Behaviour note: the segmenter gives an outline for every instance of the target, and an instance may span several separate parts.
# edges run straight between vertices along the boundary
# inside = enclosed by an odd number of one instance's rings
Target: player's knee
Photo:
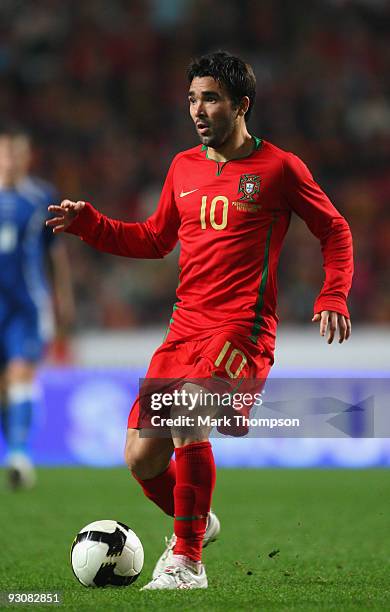
[[[34,380],[35,372],[35,366],[21,359],[12,360],[8,365],[5,371],[5,378],[7,385],[18,384],[26,384],[30,383]]]
[[[171,439],[157,439],[140,437],[139,431],[134,429],[128,429],[124,455],[126,464],[131,472],[139,479],[144,480],[150,479],[162,473],[168,467],[173,451],[173,444]]]
[[[139,439],[139,432],[134,429],[128,429],[127,434],[124,452],[124,459],[127,466],[131,470],[136,466],[140,458],[142,453],[140,451],[141,449]]]
[[[126,443],[125,452],[125,461],[128,468],[134,475],[142,480],[152,478],[158,473],[158,467],[155,466],[155,462],[152,457],[150,457],[143,446],[133,440]]]
[[[130,471],[136,471],[137,467],[138,467],[143,463],[143,459],[142,454],[137,447],[137,444],[128,441],[126,444],[124,454],[125,462]]]

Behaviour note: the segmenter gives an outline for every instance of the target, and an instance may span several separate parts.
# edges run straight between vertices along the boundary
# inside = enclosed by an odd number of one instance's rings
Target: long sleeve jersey
[[[352,238],[348,224],[314,180],[306,165],[296,155],[284,151],[268,142],[255,138],[255,148],[249,156],[224,162],[216,162],[208,157],[207,147],[200,145],[180,153],[174,158],[167,175],[156,211],[145,222],[128,223],[106,217],[88,203],[67,231],[77,235],[95,248],[112,254],[138,258],[162,258],[180,242],[179,279],[177,294],[167,338],[171,340],[205,338],[220,331],[230,331],[246,336],[269,352],[273,353],[277,321],[277,267],[281,248],[293,211],[302,218],[321,244],[325,274],[324,284],[314,304],[314,313],[331,309],[349,318],[346,302],[353,274]]]

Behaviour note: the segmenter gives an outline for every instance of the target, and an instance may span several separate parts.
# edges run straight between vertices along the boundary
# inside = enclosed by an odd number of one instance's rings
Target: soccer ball
[[[71,548],[71,563],[74,574],[81,584],[87,587],[127,586],[133,583],[138,577],[142,569],[144,561],[144,553],[142,543],[134,532],[126,525],[118,521],[110,520],[100,520],[87,525],[76,535]]]

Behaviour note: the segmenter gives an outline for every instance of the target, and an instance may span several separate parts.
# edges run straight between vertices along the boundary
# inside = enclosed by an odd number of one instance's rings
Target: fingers
[[[325,336],[328,324],[329,318],[329,311],[322,311],[320,317],[320,334],[322,337]]]
[[[328,329],[328,338],[327,340],[328,344],[332,344],[336,334],[337,329],[339,329],[339,344],[343,343],[344,340],[348,340],[351,335],[351,323],[350,319],[342,315],[332,311],[322,311],[321,313],[317,313],[313,316],[312,321],[316,322],[320,321],[320,335],[325,336]]]
[[[66,210],[70,210],[76,206],[76,202],[74,202],[70,200],[63,200],[60,205],[50,205],[48,206],[48,210],[52,212],[57,212]]]
[[[77,207],[78,202],[75,202],[68,199],[66,199],[62,201],[60,206],[61,208],[65,208],[67,210],[76,209]]]
[[[46,220],[45,225],[52,228],[52,232],[56,234],[62,232],[66,227],[65,220],[65,216],[64,209],[58,206],[48,206],[49,212],[55,212],[59,215],[52,218]]]
[[[59,205],[49,205],[48,207],[48,211],[54,213],[63,213],[65,208]]]
[[[66,226],[63,224],[56,225],[58,226],[53,227],[53,233],[59,233],[65,230]]]
[[[78,201],[76,202],[66,199],[61,202],[61,205],[49,205],[48,208],[49,212],[58,213],[66,211],[74,211],[79,212],[85,205],[85,201]]]
[[[338,325],[338,317],[337,313],[333,312],[331,312],[329,316],[328,328],[329,330],[327,343],[330,344],[333,342]]]
[[[343,340],[347,340],[351,336],[352,330],[351,320],[346,318],[341,315],[339,315],[339,321],[340,331],[341,327],[344,323],[345,328],[344,335],[345,336],[341,337],[341,331],[340,332],[340,337],[339,341],[340,345],[343,341]],[[342,322],[341,324],[340,322],[341,320]]]
[[[347,327],[346,318],[342,315],[339,314],[338,317],[339,338],[339,342],[341,345],[346,338],[347,331]]]
[[[58,233],[63,231],[67,227],[66,226],[64,222],[64,218],[63,216],[61,217],[57,217],[47,220],[46,221],[45,225],[52,228],[53,233]]]
[[[352,331],[351,327],[351,322],[349,318],[346,318],[347,331],[346,333],[345,340],[348,340],[351,335]]]
[[[45,224],[47,225],[45,226],[53,227],[57,226],[59,224],[64,222],[64,216],[60,216],[62,217],[56,217],[46,220]]]
[[[65,230],[77,216],[85,205],[85,202],[81,201],[76,202],[69,200],[63,200],[60,205],[48,205],[48,211],[56,216],[46,221],[46,226],[51,227],[54,234]]]

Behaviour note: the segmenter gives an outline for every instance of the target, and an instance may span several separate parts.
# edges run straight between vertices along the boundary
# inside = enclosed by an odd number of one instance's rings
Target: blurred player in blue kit
[[[35,482],[35,472],[28,450],[28,445],[36,394],[34,381],[37,365],[44,355],[45,349],[54,336],[54,311],[59,329],[66,330],[72,322],[74,307],[67,256],[61,240],[53,239],[53,234],[45,227],[44,222],[47,206],[56,196],[52,186],[28,174],[32,155],[30,140],[26,132],[14,126],[0,126],[0,359],[1,419],[6,447],[6,459],[8,482],[12,488],[31,487]]]

